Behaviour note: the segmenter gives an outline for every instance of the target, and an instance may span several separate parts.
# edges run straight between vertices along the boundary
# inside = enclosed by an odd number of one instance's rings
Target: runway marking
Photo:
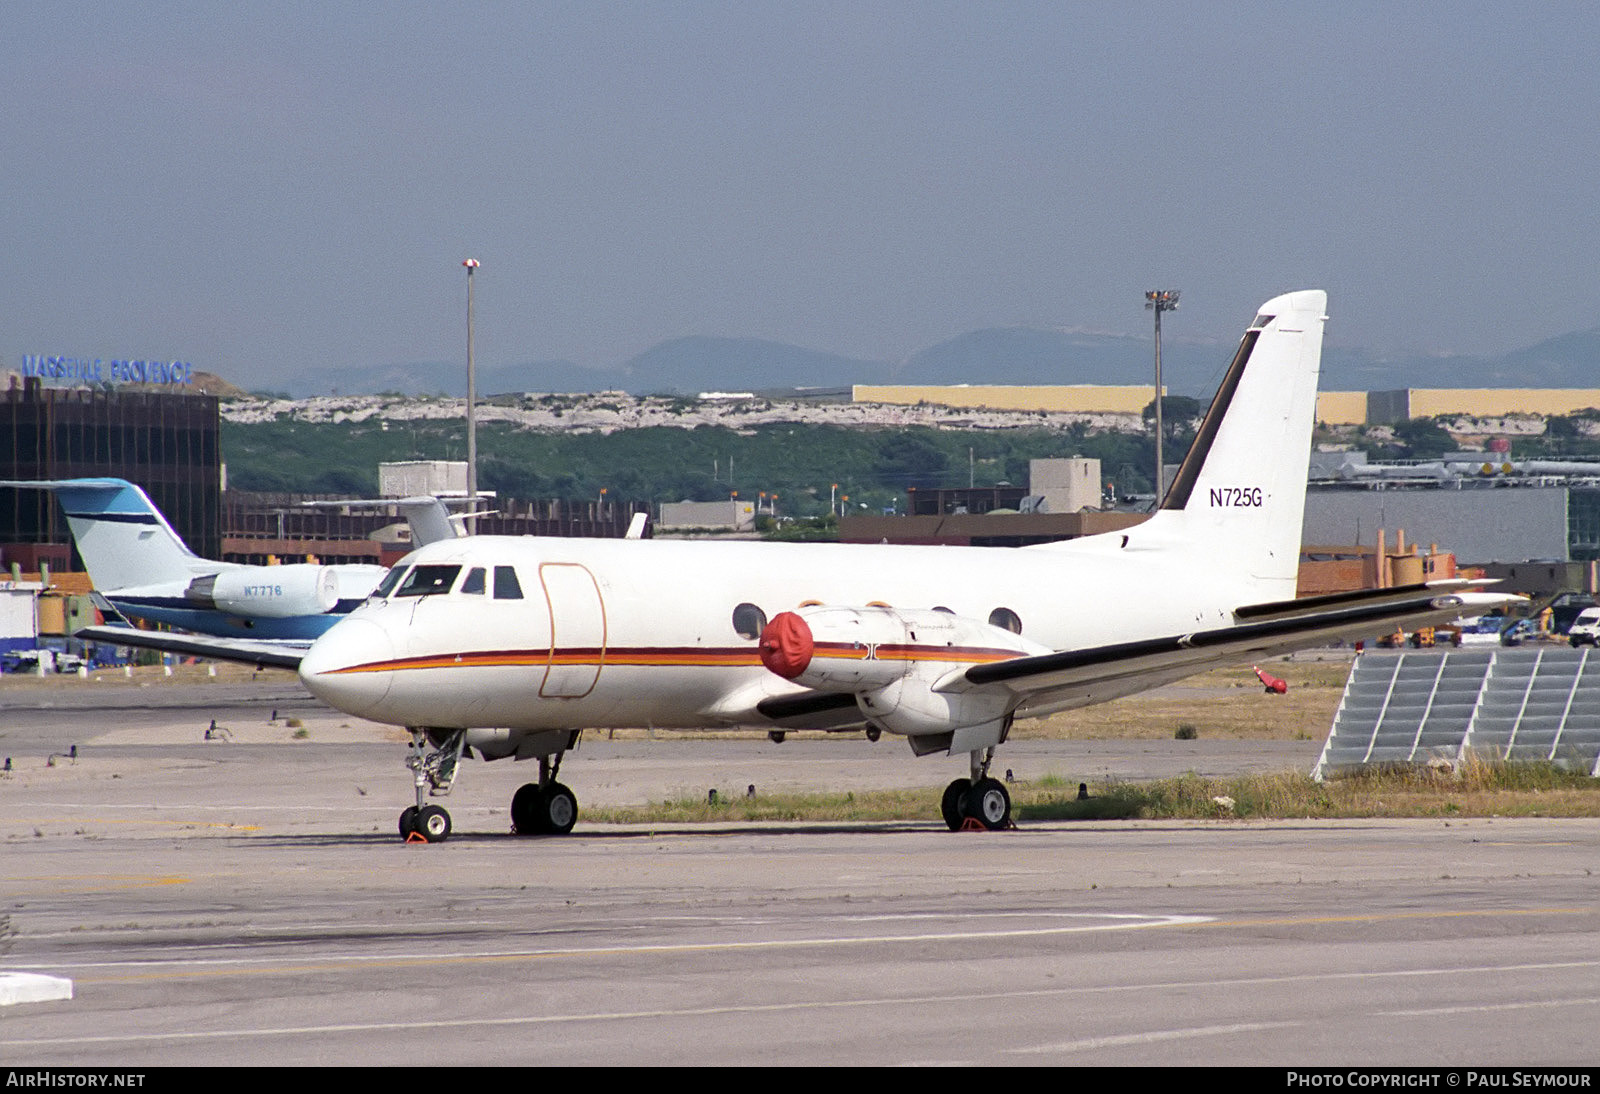
[[[658,943],[635,946],[524,949],[486,952],[404,953],[382,955],[336,954],[285,965],[272,958],[195,957],[117,961],[10,963],[12,968],[44,970],[125,969],[151,970],[123,975],[78,976],[79,983],[119,983],[208,978],[239,975],[294,975],[337,972],[342,969],[377,969],[542,961],[573,958],[644,956],[649,955],[770,951],[880,944],[969,941],[1058,936],[1106,931],[1154,928],[1283,925],[1488,916],[1591,913],[1593,908],[1565,908],[1328,917],[1219,921],[1207,916],[1159,916],[1130,913],[991,913],[989,918],[1047,915],[1065,918],[1107,920],[1112,922],[1045,927],[758,940],[730,942]],[[1371,976],[1407,976],[1454,975],[1462,970],[1450,969],[1320,974],[1319,979],[1333,980]],[[1498,972],[1600,967],[1599,959],[1507,967]],[[1294,982],[1304,977],[1225,981],[1242,986]],[[1187,986],[1181,983],[1155,987]]]
[[[1304,1026],[1305,1022],[1272,1022],[1268,1023],[1247,1023],[1157,1031],[1093,1038],[1005,1050],[1011,1054],[1028,1055],[1040,1055],[1090,1051],[1102,1048],[1149,1044],[1211,1036],[1222,1036]]]
[[[184,811],[254,811],[283,809],[283,803],[235,801],[217,804],[197,803],[186,803],[180,806],[166,806],[158,804],[134,802],[123,804],[101,802],[67,801],[34,801],[25,804],[29,808],[48,808],[79,809],[92,806],[97,809],[120,810],[149,810],[165,812]],[[380,808],[371,805],[301,804],[297,803],[294,808],[298,812],[358,812]],[[16,807],[24,807],[19,803]]]
[[[1389,922],[1410,920],[1537,915],[1571,915],[1594,914],[1595,908],[1582,906],[1523,909],[1474,909],[1458,911],[1431,911],[1396,913],[1378,913],[1298,918],[1272,918],[1229,920],[1212,919],[1199,925],[1205,927],[1240,927]]]
[[[184,971],[79,978],[79,983],[112,983],[238,975],[242,971],[272,975],[292,975],[331,971],[342,967],[391,968],[546,960],[564,958],[705,953],[815,948],[879,944],[941,942],[1048,936],[1203,924],[1209,917],[1174,915],[1163,916],[1126,913],[1056,913],[1064,918],[1110,921],[1066,926],[943,932],[694,943],[667,943],[625,946],[516,950],[475,954],[471,953],[365,955],[351,954],[312,958],[295,965],[269,965],[271,958],[196,958],[24,965],[12,962],[14,968],[192,968]]]
[[[532,1027],[563,1024],[785,1013],[915,1005],[961,1005],[1113,993],[1241,987],[1326,980],[1376,979],[1421,975],[1483,975],[1487,973],[1593,967],[1600,961],[1443,969],[1360,972],[1223,980],[1209,979],[1147,984],[962,993],[947,991],[925,995],[680,1008],[471,1018],[429,1018],[429,1030],[450,1029]],[[396,1021],[169,1032],[0,1040],[0,1048],[14,1049],[94,1044],[184,1042],[247,1038],[294,1037],[348,1033],[415,1032],[415,1020]],[[1094,1038],[1009,1051],[1030,1054],[1073,1051],[1301,1026],[1306,1022],[1246,1023]],[[1437,1011],[1392,1011],[1394,1016],[1444,1014],[1481,1009],[1516,1009],[1567,1004],[1559,1001],[1550,1003],[1497,1004],[1481,1008],[1442,1008]],[[1591,1005],[1598,1000],[1586,998],[1571,1001],[1571,1005]]]
[[[94,892],[99,891],[144,888],[192,883],[190,878],[176,875],[91,875],[22,876],[5,878],[7,884],[22,882],[36,882],[56,885],[75,882],[92,883],[82,887],[58,890],[64,892]]]
[[[747,1015],[926,1004],[977,1003],[1055,996],[1069,993],[1069,989],[1057,990],[958,994],[950,993],[905,997],[879,997],[851,1000],[735,1005],[689,1008],[484,1018],[428,1019],[429,1031],[444,1029],[528,1027],[578,1022],[656,1020],[660,1019]],[[365,1033],[417,1030],[416,1021],[396,1021],[308,1026],[236,1028],[226,1030],[24,1039],[0,1041],[0,1048],[21,1048],[94,1044],[180,1042],[238,1038],[295,1037],[318,1034]],[[1226,1031],[1224,1027],[1213,1027],[1218,1034]],[[1248,1031],[1250,1027],[1241,1026],[1235,1031]]]
[[[74,817],[68,816],[43,818],[9,817],[0,820],[0,824],[13,825],[71,824],[82,825],[91,824],[113,826],[146,825],[229,829],[241,831],[260,831],[262,826],[223,821],[187,820],[174,820],[154,818],[115,819],[99,817]],[[123,808],[151,808],[148,806],[129,806]],[[219,809],[233,807],[215,807]]]
[[[1413,1017],[1446,1016],[1462,1014],[1516,1010],[1538,1009],[1569,1006],[1593,1006],[1600,1003],[1600,997],[1559,1000],[1547,1000],[1405,1010],[1374,1011],[1374,1017]]]

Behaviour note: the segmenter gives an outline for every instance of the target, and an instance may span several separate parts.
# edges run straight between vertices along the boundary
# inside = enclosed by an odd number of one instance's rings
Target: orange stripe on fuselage
[[[593,647],[554,650],[465,651],[384,660],[328,670],[329,675],[450,668],[581,666],[680,667],[752,667],[760,664],[759,651],[753,648],[617,648],[601,650]],[[1021,655],[1015,651],[989,648],[894,645],[881,645],[873,649],[864,645],[818,644],[816,657],[845,660],[922,661],[936,661],[972,664],[1008,660]]]

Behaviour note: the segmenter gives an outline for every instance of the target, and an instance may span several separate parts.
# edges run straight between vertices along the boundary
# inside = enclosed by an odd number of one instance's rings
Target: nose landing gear
[[[447,839],[451,831],[451,820],[447,811],[439,806],[425,804],[429,793],[440,796],[448,795],[458,768],[466,734],[460,730],[448,731],[439,747],[425,754],[429,738],[428,729],[421,727],[410,727],[412,742],[406,765],[413,773],[416,802],[401,813],[398,826],[401,838],[408,840],[414,835],[429,843],[439,843]]]

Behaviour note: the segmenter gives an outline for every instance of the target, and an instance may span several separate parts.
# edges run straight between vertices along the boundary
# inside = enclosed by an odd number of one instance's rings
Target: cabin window
[[[448,592],[454,584],[462,568],[458,565],[418,565],[412,569],[396,595],[401,597],[434,595]]]
[[[941,605],[937,605],[932,608],[932,611],[948,614],[955,614],[951,608]]]
[[[523,599],[523,593],[515,572],[514,568],[510,566],[496,566],[494,570],[494,599],[517,600]]]
[[[390,569],[379,584],[370,595],[370,599],[384,599],[394,590],[406,572],[406,568],[397,566]]]
[[[1022,634],[1022,624],[1018,615],[1009,608],[999,607],[990,613],[988,620],[990,625],[1018,634]]]
[[[463,581],[460,592],[464,594],[483,595],[486,590],[486,568],[476,567],[469,570],[466,577]]]
[[[764,612],[754,604],[746,602],[740,604],[732,611],[732,627],[740,637],[753,640],[759,638],[768,621]]]

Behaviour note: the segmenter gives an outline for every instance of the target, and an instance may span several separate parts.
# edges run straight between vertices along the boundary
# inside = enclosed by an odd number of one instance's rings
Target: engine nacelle
[[[310,564],[293,564],[276,566],[255,566],[226,571],[196,579],[185,591],[186,598],[199,604],[245,618],[280,618],[327,613],[335,608],[340,600],[338,577],[332,567]]]
[[[934,734],[1003,720],[1009,712],[1010,697],[1003,692],[947,686],[951,673],[975,665],[1052,652],[1049,648],[992,625],[945,612],[871,607],[864,608],[813,606],[777,615],[761,634],[760,657],[770,671],[814,690],[853,693],[863,714],[880,729],[906,735]]]

